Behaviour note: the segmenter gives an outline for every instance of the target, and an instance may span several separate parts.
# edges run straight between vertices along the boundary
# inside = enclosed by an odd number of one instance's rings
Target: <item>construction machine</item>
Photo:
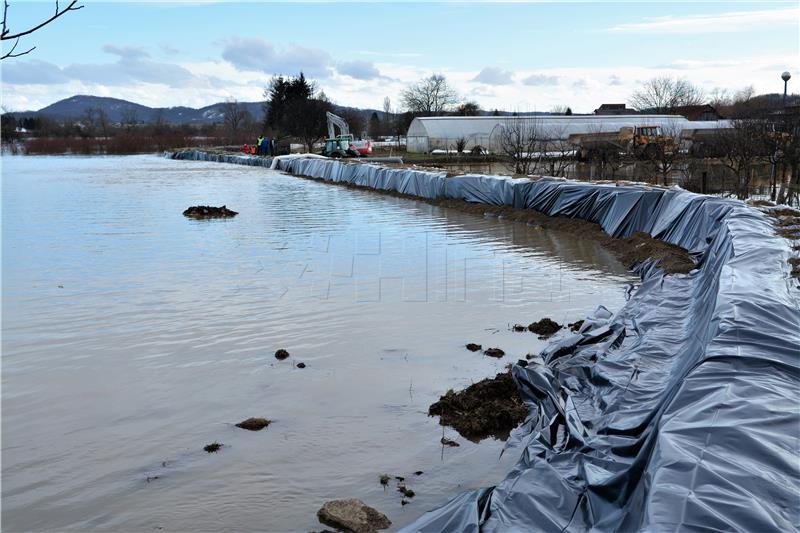
[[[363,154],[354,145],[354,137],[350,134],[349,127],[346,121],[340,117],[330,112],[326,112],[328,132],[328,137],[326,140],[322,155],[330,157],[359,157]],[[340,134],[336,135],[335,127],[339,128]],[[371,145],[368,150],[371,152]]]
[[[570,134],[568,141],[576,147],[578,155],[581,160],[592,159],[595,155],[609,150],[613,150],[639,158],[650,159],[655,158],[664,153],[671,153],[676,149],[674,140],[671,136],[663,134],[660,126],[645,125],[632,127],[628,126],[620,128],[619,132],[605,132]]]

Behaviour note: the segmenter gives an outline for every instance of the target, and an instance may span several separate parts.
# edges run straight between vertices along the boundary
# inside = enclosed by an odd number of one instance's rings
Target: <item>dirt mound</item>
[[[452,427],[463,437],[476,442],[490,436],[506,440],[511,430],[524,421],[528,410],[522,401],[509,371],[473,384],[461,391],[457,392],[450,390],[429,408],[429,416],[440,416],[440,424]]]
[[[541,336],[546,337],[551,336],[560,330],[562,326],[546,316],[537,322],[532,323],[528,326],[528,330]]]
[[[478,351],[482,349],[482,346],[478,344],[472,343],[468,343],[466,346],[467,349],[473,352]]]
[[[279,360],[283,360],[289,357],[289,355],[290,355],[288,351],[284,349],[278,349],[275,353],[275,358]]]
[[[694,269],[695,265],[685,250],[677,246],[658,240],[654,239],[645,233],[638,232],[624,239],[612,239],[607,245],[621,260],[625,265],[633,265],[646,259],[652,259],[658,261],[658,266],[669,273],[687,273]]]
[[[230,210],[224,205],[220,207],[206,206],[192,206],[186,209],[183,213],[184,216],[197,219],[220,218],[227,218],[236,216],[238,212]]]

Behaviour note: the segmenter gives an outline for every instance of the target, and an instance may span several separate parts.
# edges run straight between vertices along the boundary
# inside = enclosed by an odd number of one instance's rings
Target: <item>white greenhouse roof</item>
[[[533,121],[545,132],[550,132],[549,139],[559,138],[566,139],[570,134],[617,131],[623,126],[660,126],[666,131],[675,127],[680,130],[685,129],[699,129],[729,127],[729,121],[688,121],[685,117],[677,115],[585,115],[561,116],[533,115],[520,117],[506,116],[455,117],[417,117],[411,123],[408,132],[408,137],[427,137],[431,139],[452,139],[476,137],[490,137],[497,126],[506,122],[520,118]]]

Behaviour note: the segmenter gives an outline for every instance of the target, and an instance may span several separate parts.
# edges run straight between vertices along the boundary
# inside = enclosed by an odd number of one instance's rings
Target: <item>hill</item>
[[[87,109],[102,109],[111,123],[119,123],[132,118],[141,123],[154,123],[160,116],[163,121],[172,124],[210,124],[223,122],[225,101],[200,108],[195,108],[182,106],[162,108],[155,108],[116,98],[85,95],[76,95],[54,103],[36,111],[13,112],[17,118],[35,117],[39,116],[61,120],[71,118],[79,118],[85,115]],[[262,102],[238,102],[258,121],[263,120]],[[335,106],[338,111],[350,110],[360,113],[366,121],[375,110]],[[378,111],[381,116],[384,112]]]

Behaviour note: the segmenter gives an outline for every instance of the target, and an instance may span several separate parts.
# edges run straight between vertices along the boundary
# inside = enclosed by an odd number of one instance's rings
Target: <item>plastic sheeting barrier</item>
[[[697,195],[678,189],[601,185],[546,179],[535,181],[471,175],[446,178],[443,173],[350,164],[337,161],[294,159],[278,167],[296,174],[433,198],[459,198],[472,202],[532,208],[547,214],[581,218],[598,223],[608,233],[619,238],[640,231],[689,250],[698,260],[697,268],[686,275],[667,276],[651,262],[638,266],[643,282],[623,308],[614,315],[600,308],[577,333],[557,337],[542,353],[544,364],[511,369],[530,414],[513,438],[523,451],[517,465],[498,486],[463,492],[438,509],[426,513],[404,531],[786,531],[800,527],[800,309],[787,262],[792,252],[763,214],[737,201]]]

